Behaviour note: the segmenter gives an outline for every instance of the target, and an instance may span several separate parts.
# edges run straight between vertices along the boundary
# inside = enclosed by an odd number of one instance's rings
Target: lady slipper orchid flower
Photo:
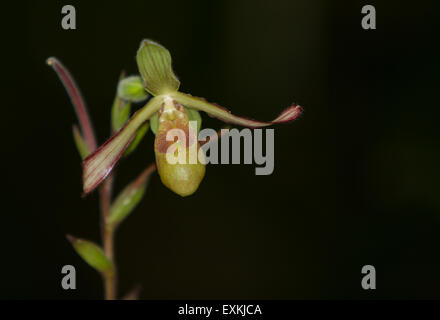
[[[276,119],[266,122],[253,120],[233,115],[226,109],[205,100],[178,91],[180,84],[172,69],[171,58],[169,51],[161,45],[149,40],[143,40],[137,53],[137,63],[143,82],[145,90],[153,96],[146,105],[134,114],[119,131],[83,161],[83,187],[85,195],[90,193],[107,177],[130,144],[138,131],[149,119],[151,128],[156,133],[154,148],[158,173],[164,185],[181,196],[187,196],[193,194],[198,188],[205,174],[205,164],[198,159],[195,163],[178,163],[172,164],[167,161],[166,154],[173,141],[167,141],[167,132],[171,129],[179,129],[187,133],[188,141],[180,146],[187,149],[193,147],[200,148],[197,139],[190,139],[194,135],[189,132],[197,129],[190,127],[189,120],[201,120],[198,111],[206,112],[211,116],[228,123],[253,128],[258,128],[291,121],[297,118],[301,114],[302,108],[297,105],[292,105],[281,113]]]

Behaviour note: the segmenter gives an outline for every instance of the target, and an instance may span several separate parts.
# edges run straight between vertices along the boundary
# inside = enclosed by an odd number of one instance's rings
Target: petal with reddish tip
[[[161,107],[163,101],[163,97],[155,97],[148,102],[143,108],[136,112],[124,126],[124,127],[115,134],[93,153],[83,161],[83,184],[84,194],[90,193],[92,191],[106,178],[129,145],[136,134],[137,130]]]
[[[202,98],[194,97],[188,94],[177,92],[168,95],[181,104],[188,108],[191,108],[208,113],[208,114],[225,122],[252,128],[255,128],[269,126],[275,124],[283,123],[292,121],[298,117],[302,113],[302,108],[298,105],[293,105],[286,109],[274,120],[266,122],[249,119],[231,114],[229,110],[214,104],[208,102]]]

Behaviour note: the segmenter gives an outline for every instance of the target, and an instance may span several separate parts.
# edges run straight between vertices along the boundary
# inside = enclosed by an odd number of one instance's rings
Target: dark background
[[[269,121],[293,101],[305,107],[303,116],[295,122],[275,128],[275,170],[271,176],[254,176],[254,165],[210,165],[197,194],[183,199],[166,189],[155,174],[142,203],[118,230],[116,248],[121,296],[137,283],[143,284],[142,299],[231,299],[440,298],[440,199],[439,178],[440,148],[438,78],[440,72],[438,11],[427,1],[289,1],[109,1],[23,2],[12,8],[3,7],[3,51],[8,57],[3,59],[2,156],[2,202],[0,242],[0,299],[99,299],[103,296],[100,275],[81,260],[64,237],[68,233],[99,242],[97,193],[82,199],[80,159],[72,140],[71,125],[77,121],[65,90],[45,61],[48,56],[56,56],[71,70],[86,99],[100,144],[109,136],[110,109],[120,71],[137,74],[135,53],[142,38],[155,39],[172,52],[174,70],[181,80],[181,90],[227,106],[236,114]],[[136,153],[118,165],[116,193],[154,159],[152,134],[148,133]],[[77,267],[77,291],[64,291],[61,287],[61,267],[67,263]],[[360,285],[362,265],[373,264],[377,271],[377,290],[363,291]],[[378,29],[366,31],[361,28],[361,7],[366,4],[376,5]],[[61,29],[61,7],[67,3],[76,6],[77,30]],[[203,127],[220,128],[222,123],[203,114]]]

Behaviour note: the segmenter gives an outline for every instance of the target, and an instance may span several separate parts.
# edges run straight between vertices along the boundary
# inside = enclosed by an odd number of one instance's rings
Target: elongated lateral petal
[[[186,107],[206,112],[210,115],[223,121],[228,123],[235,124],[247,127],[254,128],[269,126],[275,124],[288,122],[297,118],[302,113],[302,108],[298,105],[293,105],[285,110],[274,120],[266,122],[258,121],[237,116],[231,114],[229,110],[214,104],[208,102],[202,98],[194,97],[188,94],[177,92],[169,94],[173,99]]]
[[[70,98],[76,112],[82,133],[87,144],[89,150],[92,151],[96,150],[97,145],[96,140],[93,129],[87,110],[85,103],[80,91],[73,78],[67,69],[63,65],[63,64],[53,57],[47,58],[47,64],[53,68],[57,74],[59,78],[63,84]]]
[[[122,129],[115,134],[93,153],[83,161],[83,183],[84,195],[95,189],[106,177],[112,170],[114,166],[131,142],[140,126],[151,117],[154,113],[158,111],[161,106],[164,97],[155,97],[148,102],[144,107],[135,113]]]

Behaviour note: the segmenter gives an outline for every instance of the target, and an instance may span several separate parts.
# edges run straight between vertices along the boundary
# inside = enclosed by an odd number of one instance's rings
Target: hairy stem
[[[110,213],[111,199],[113,179],[113,175],[110,175],[103,183],[100,187],[99,191],[100,193],[101,222],[101,228],[102,240],[104,252],[109,259],[113,262],[114,267],[112,272],[108,273],[103,276],[104,283],[105,299],[108,300],[112,300],[116,299],[117,281],[117,276],[116,265],[114,257],[114,230],[112,226],[107,223],[107,219]]]

